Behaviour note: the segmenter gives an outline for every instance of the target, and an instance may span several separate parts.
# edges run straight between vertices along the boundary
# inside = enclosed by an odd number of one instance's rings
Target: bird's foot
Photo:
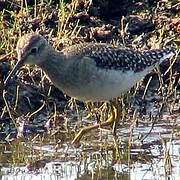
[[[120,114],[119,116],[120,111],[118,109],[117,105],[112,103],[111,106],[112,113],[110,117],[104,122],[89,126],[84,128],[79,131],[79,132],[75,137],[72,142],[72,143],[75,147],[79,147],[80,145],[80,141],[84,134],[85,134],[94,129],[103,128],[107,126],[111,125],[113,129],[112,132],[114,135],[115,133],[117,123],[120,118]]]
[[[80,145],[80,141],[84,134],[85,134],[94,129],[103,128],[109,125],[112,125],[114,123],[115,119],[111,116],[106,122],[101,123],[86,127],[80,130],[79,132],[75,137],[72,142],[72,143],[75,147],[79,147]]]

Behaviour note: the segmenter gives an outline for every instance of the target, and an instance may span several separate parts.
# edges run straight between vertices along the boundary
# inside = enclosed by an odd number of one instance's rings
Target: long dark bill
[[[25,63],[21,60],[20,59],[9,74],[7,78],[5,79],[4,84],[5,88],[7,86],[10,80],[16,73],[24,64]]]

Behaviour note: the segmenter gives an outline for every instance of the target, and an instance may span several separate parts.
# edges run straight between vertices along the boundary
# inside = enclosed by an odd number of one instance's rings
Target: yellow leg
[[[116,134],[117,125],[119,121],[121,118],[121,100],[120,103],[116,102],[114,103],[112,108],[113,108],[114,113],[115,111],[115,118],[113,122],[112,132],[115,136]]]
[[[100,127],[102,128],[109,125],[113,125],[113,132],[115,135],[115,132],[118,119],[119,121],[120,115],[120,111],[117,103],[116,102],[112,102],[111,105],[111,109],[112,113],[110,117],[107,120],[107,121],[94,125],[86,127],[80,130],[78,134],[75,137],[72,142],[72,143],[76,145],[77,144],[79,144],[79,142],[84,134],[85,134],[94,129],[98,129]]]

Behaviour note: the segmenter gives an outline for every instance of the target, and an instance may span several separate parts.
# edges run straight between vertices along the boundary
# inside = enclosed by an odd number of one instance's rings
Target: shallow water
[[[7,157],[7,159],[1,160],[0,169],[0,179],[4,180],[17,179],[15,180],[30,179],[52,179],[50,180],[63,179],[69,180],[78,179],[125,179],[136,180],[143,179],[148,180],[179,179],[180,175],[180,141],[178,135],[180,117],[172,118],[170,116],[164,115],[161,120],[154,124],[152,129],[152,123],[141,122],[138,127],[133,128],[133,131],[131,135],[131,128],[128,127],[118,128],[117,139],[114,139],[110,131],[94,131],[87,136],[92,138],[89,140],[83,140],[80,148],[74,148],[69,141],[63,142],[59,147],[55,147],[54,144],[39,143],[35,141],[32,143],[28,143],[19,141],[22,147],[36,151],[36,153],[27,155],[28,156],[35,159],[38,157],[32,164],[24,163],[13,165],[12,158],[12,147],[8,149],[6,147],[6,155],[0,157]],[[119,158],[115,160],[115,155],[117,152],[115,148],[115,140],[120,154]],[[131,149],[127,146],[131,141]]]

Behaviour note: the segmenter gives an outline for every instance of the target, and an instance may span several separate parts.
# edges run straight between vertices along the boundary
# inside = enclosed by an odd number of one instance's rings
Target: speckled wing
[[[152,50],[141,52],[133,50],[127,48],[113,47],[112,45],[100,43],[84,43],[75,46],[71,46],[71,47],[64,50],[64,53],[68,56],[73,56],[86,57],[90,58],[96,62],[96,66],[103,69],[110,69],[126,71],[130,70],[136,72],[137,72],[141,71],[150,66],[154,66],[160,63],[166,59],[174,55],[174,53],[171,49],[157,50]]]
[[[175,55],[175,49],[170,48],[158,50],[153,50],[145,51],[141,52],[126,48],[121,48],[103,45],[97,45],[95,44],[96,47],[92,48],[91,54],[87,55],[87,56],[92,58],[96,61],[96,65],[101,68],[118,70],[127,71],[132,70],[130,71],[138,72],[142,71],[147,68],[159,64],[165,60]]]

